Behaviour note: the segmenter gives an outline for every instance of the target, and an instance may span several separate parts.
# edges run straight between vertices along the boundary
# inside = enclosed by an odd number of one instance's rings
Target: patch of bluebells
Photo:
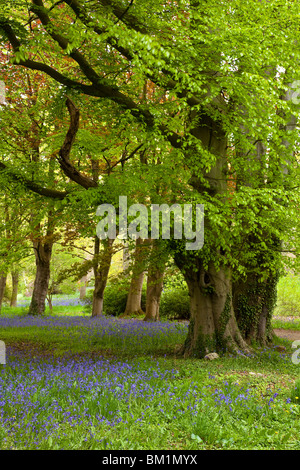
[[[224,382],[223,386],[217,389],[211,384],[207,388],[192,382],[183,391],[177,370],[164,370],[153,362],[153,366],[143,367],[143,363],[111,360],[101,358],[97,360],[89,358],[71,359],[64,358],[41,360],[37,357],[33,358],[24,357],[22,353],[15,351],[13,356],[9,356],[7,364],[0,372],[0,421],[8,431],[8,440],[15,447],[31,448],[38,447],[39,443],[46,440],[52,435],[56,440],[58,435],[62,437],[66,427],[82,431],[82,425],[89,435],[84,439],[95,439],[89,432],[101,428],[112,428],[121,423],[127,424],[129,419],[140,425],[150,417],[156,416],[157,426],[164,420],[172,421],[186,418],[192,427],[198,415],[204,413],[207,408],[216,407],[223,411],[234,412],[234,407],[249,409],[249,402],[252,398],[248,389]],[[132,403],[145,403],[139,409],[132,414]]]
[[[158,364],[146,362],[84,357],[30,357],[17,350],[11,351],[8,346],[7,364],[0,369],[0,422],[7,431],[6,444],[14,448],[37,448],[51,436],[59,443],[58,436],[63,437],[67,427],[85,433],[84,439],[94,439],[93,432],[99,436],[99,429],[113,428],[119,424],[130,425],[134,422],[142,426],[143,422],[154,419],[157,426],[166,420],[170,421],[186,419],[191,428],[201,414],[212,408],[235,416],[248,415],[255,411],[256,416],[264,416],[267,408],[271,409],[278,394],[274,394],[264,406],[259,405],[255,396],[250,395],[250,390],[235,384],[225,382],[217,388],[214,386],[215,376],[209,375],[210,385],[206,386],[192,382],[186,386],[177,370],[169,370],[161,369]],[[67,333],[68,339],[72,341],[72,331],[81,331],[82,337],[94,339],[98,336],[108,335],[127,337],[132,341],[151,336],[161,338],[172,332],[182,334],[182,339],[186,337],[187,325],[165,322],[146,323],[136,320],[121,320],[114,317],[29,317],[0,317],[0,327],[38,327]]]
[[[40,358],[32,358],[24,357],[22,353],[15,351],[13,356],[8,358],[5,368],[1,368],[0,381],[0,422],[6,427],[15,447],[19,444],[30,447],[37,439],[44,439],[50,435],[58,433],[61,427],[67,425],[75,429],[83,423],[86,428],[99,426],[103,423],[112,427],[121,422],[127,420],[127,413],[130,414],[130,404],[134,401],[141,400],[149,403],[155,398],[162,397],[161,412],[166,413],[166,395],[172,400],[174,395],[169,385],[178,372],[174,370],[162,370],[156,366],[143,368],[141,364],[137,365],[127,362],[121,362],[104,359],[71,359],[64,358],[40,361]],[[174,417],[181,404],[181,399],[174,408]],[[136,418],[137,422],[143,419],[143,412]],[[190,400],[187,396],[183,401]]]
[[[43,329],[45,331],[53,331],[57,339],[67,337],[68,341],[72,341],[72,334],[78,344],[92,344],[109,343],[117,347],[125,347],[136,348],[137,352],[141,352],[151,344],[160,344],[163,346],[167,343],[166,339],[181,343],[185,340],[187,333],[187,324],[172,322],[145,322],[138,320],[126,320],[108,316],[94,317],[68,316],[18,316],[8,317],[0,316],[0,328],[22,328],[35,327]]]

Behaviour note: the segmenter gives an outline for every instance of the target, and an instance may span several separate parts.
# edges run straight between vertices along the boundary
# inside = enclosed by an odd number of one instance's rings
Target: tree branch
[[[23,176],[16,173],[13,168],[11,168],[2,162],[0,162],[0,173],[5,173],[9,177],[15,182],[20,183],[24,187],[29,190],[35,193],[48,198],[62,200],[66,198],[70,193],[65,191],[60,191],[53,189],[45,188],[34,182],[29,180]]]
[[[77,17],[86,27],[90,28],[92,27],[94,32],[99,35],[102,35],[106,30],[98,26],[92,18],[88,14],[85,8],[80,3],[78,0],[64,0],[74,12]],[[174,90],[180,83],[174,79],[173,75],[167,69],[162,69],[163,75],[146,73],[147,78],[157,85],[167,90]],[[134,59],[134,54],[127,48],[119,44],[117,38],[111,37],[106,38],[107,43],[119,52],[130,61]],[[183,89],[175,94],[180,98],[185,98],[188,105],[192,107],[201,104],[201,102],[196,96],[190,96],[190,91]],[[142,31],[138,26],[138,21],[134,16],[135,20],[131,17],[131,21],[126,25],[138,32],[149,35],[149,31],[143,26]],[[114,11],[119,21],[123,16],[119,7]],[[112,1],[101,0],[101,3],[106,5],[114,3]],[[143,59],[140,55],[139,59]]]
[[[94,83],[90,85],[83,84],[67,77],[48,65],[28,59],[21,59],[17,64],[33,70],[42,71],[59,83],[67,87],[79,90],[84,94],[95,97],[106,98],[118,104],[122,109],[129,110],[132,115],[139,121],[143,123],[149,128],[155,127],[155,119],[148,109],[139,105],[129,97],[121,92],[117,86],[108,85],[102,82]],[[15,34],[8,20],[1,20],[0,26],[4,31],[13,48],[14,52],[18,52],[21,46],[21,43]],[[175,148],[181,148],[182,144],[182,139],[180,135],[168,129],[165,125],[159,124],[157,128]],[[34,1],[41,3],[41,0]],[[80,69],[84,72],[83,68]],[[93,78],[89,76],[88,78]]]
[[[32,0],[34,5],[30,8],[39,18],[48,33],[54,41],[56,41],[63,50],[67,50],[70,44],[69,40],[62,35],[56,32],[56,28],[53,25],[50,19],[42,0]],[[85,58],[78,50],[74,49],[68,53],[78,64],[80,68],[86,77],[90,81],[94,84],[98,84],[101,80],[101,77],[98,75]]]
[[[120,163],[123,163],[128,160],[132,158],[136,153],[144,144],[142,143],[143,144],[139,144],[127,157],[123,158],[122,158],[115,163],[110,167],[110,171],[111,170]]]
[[[69,159],[69,155],[73,144],[77,134],[79,126],[79,111],[71,100],[68,97],[66,103],[69,112],[70,118],[70,125],[63,144],[59,152],[58,157],[58,161],[64,173],[73,181],[80,185],[86,189],[93,187],[97,187],[99,184],[92,179],[87,177],[77,170],[72,164]]]

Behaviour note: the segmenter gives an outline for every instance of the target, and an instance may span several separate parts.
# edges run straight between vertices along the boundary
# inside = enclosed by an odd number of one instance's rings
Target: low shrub
[[[103,308],[103,312],[105,315],[114,316],[116,317],[124,313],[126,306],[129,289],[130,284],[128,280],[121,280],[116,283],[111,283],[106,286],[104,293]],[[93,290],[91,290],[86,297],[84,301],[85,305],[85,311],[91,314],[92,308],[93,294]],[[141,302],[142,310],[145,310],[146,302],[146,288],[144,285],[142,293],[142,300]]]
[[[166,318],[170,320],[188,320],[190,316],[190,306],[188,290],[184,286],[176,289],[172,288],[173,289],[166,290],[162,293],[160,305],[160,318]]]

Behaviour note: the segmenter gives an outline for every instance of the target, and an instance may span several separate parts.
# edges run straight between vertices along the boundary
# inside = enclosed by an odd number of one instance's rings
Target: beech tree
[[[181,0],[161,2],[157,0],[143,1],[100,0],[89,3],[82,0],[48,1],[38,0],[13,2],[1,0],[0,30],[10,45],[8,57],[13,65],[45,73],[64,89],[72,92],[74,101],[85,94],[104,111],[108,106],[126,122],[129,130],[138,129],[140,141],[163,149],[175,163],[174,176],[182,168],[182,177],[191,187],[181,200],[204,203],[205,209],[205,242],[201,251],[186,251],[183,243],[172,239],[169,247],[188,284],[191,301],[191,317],[188,336],[183,349],[183,354],[201,357],[207,352],[228,348],[236,351],[247,350],[247,334],[239,327],[233,299],[233,283],[253,274],[259,282],[280,271],[282,246],[286,250],[297,249],[297,221],[294,216],[298,201],[297,188],[298,168],[295,154],[297,143],[297,127],[290,128],[291,116],[298,117],[297,87],[299,58],[299,35],[297,6],[295,1],[211,0],[206,2]],[[155,85],[155,93],[150,101],[140,92],[146,81]],[[38,187],[46,196],[66,198],[65,194],[51,193]],[[70,163],[62,153],[60,164],[66,168]],[[96,192],[103,195],[103,185],[94,185]],[[267,332],[264,327],[259,339],[265,341]],[[283,99],[289,90],[293,99]]]

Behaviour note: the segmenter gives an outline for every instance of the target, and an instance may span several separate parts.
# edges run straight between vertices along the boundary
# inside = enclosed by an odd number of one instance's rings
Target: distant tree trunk
[[[48,288],[47,299],[49,308],[51,313],[53,312],[53,308],[52,299],[53,293],[48,291],[50,290]]]
[[[19,272],[17,271],[13,271],[11,272],[12,284],[12,293],[10,302],[10,306],[12,307],[16,307],[17,305],[18,286],[19,282]]]
[[[128,270],[130,265],[130,254],[128,246],[128,245],[125,241],[123,251],[123,271],[125,274]]]
[[[36,273],[33,290],[31,301],[28,314],[31,315],[40,315],[44,313],[45,309],[45,303],[48,291],[50,276],[50,266],[52,251],[53,243],[50,241],[45,242],[39,241],[38,242],[34,241],[33,243],[36,261]]]
[[[144,314],[141,303],[142,295],[142,290],[145,271],[145,260],[147,256],[148,252],[147,245],[149,242],[140,238],[136,239],[136,247],[134,255],[134,262],[132,270],[132,276],[129,290],[127,300],[124,316],[135,314]]]
[[[87,281],[87,274],[81,278],[80,281],[80,300],[82,300],[84,299],[86,295]]]
[[[101,254],[100,251],[100,242],[97,236],[95,242],[94,267],[95,284],[93,296],[92,317],[103,315],[103,305],[104,293],[107,282],[109,272],[113,253],[113,245],[114,239],[103,240],[103,244],[104,248]]]
[[[0,273],[0,313],[1,311],[2,305],[4,297],[5,288],[6,286],[7,275],[3,273]]]
[[[144,314],[141,304],[142,294],[142,290],[144,278],[144,272],[142,272],[136,276],[132,276],[130,287],[128,294],[126,306],[124,316],[128,316],[136,314]]]
[[[149,273],[148,274],[147,282],[146,301],[146,312],[145,316],[144,321],[159,321],[159,314],[160,300],[163,287],[163,280],[164,272],[158,269]]]
[[[147,283],[146,298],[146,313],[143,321],[159,321],[159,314],[160,300],[163,287],[163,280],[166,262],[166,251],[162,249],[159,243],[154,239],[148,269]]]

